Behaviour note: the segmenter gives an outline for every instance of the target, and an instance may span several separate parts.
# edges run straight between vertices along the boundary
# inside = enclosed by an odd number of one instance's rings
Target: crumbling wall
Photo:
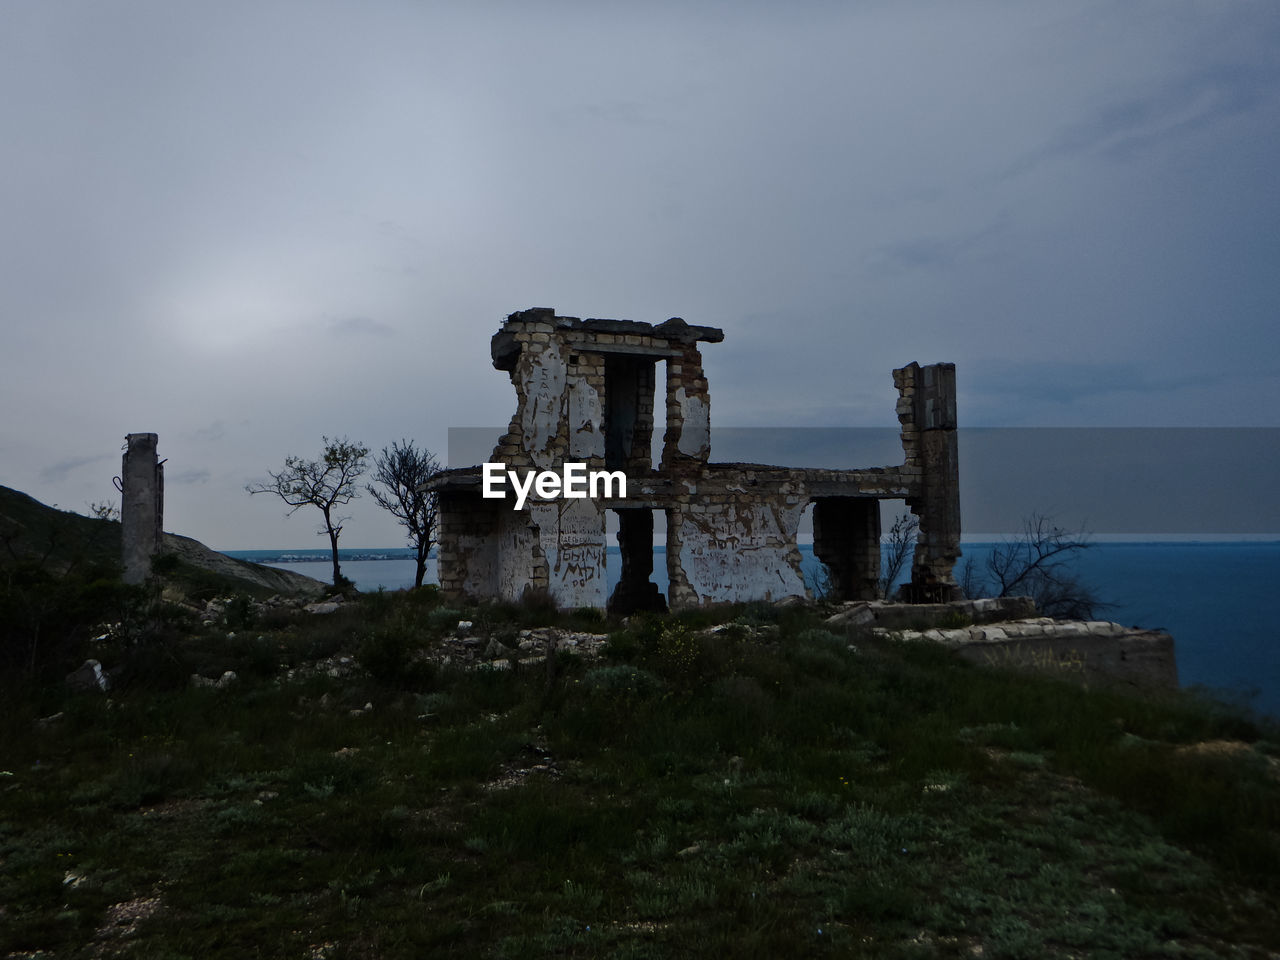
[[[606,532],[604,508],[599,502],[588,499],[565,499],[537,502],[530,505],[529,512],[537,532],[547,571],[547,591],[557,605],[565,608],[594,607],[604,608],[607,600],[606,565]]]
[[[121,484],[122,500],[121,510],[123,578],[126,583],[139,584],[150,576],[152,559],[159,550],[163,539],[163,463],[157,460],[158,435],[154,433],[133,433],[126,436],[126,448],[122,460]]]
[[[502,600],[517,602],[524,598],[528,592],[546,592],[550,581],[547,563],[538,528],[532,521],[529,512],[511,510],[505,501],[484,501],[497,506],[497,533],[495,542],[497,555],[496,586],[489,595]]]
[[[437,566],[442,594],[452,598],[497,596],[499,584],[498,531],[500,501],[486,500],[472,493],[442,491],[438,503],[439,529],[437,552]]]
[[[552,310],[538,308],[512,315],[492,344],[494,366],[509,371],[517,396],[517,410],[491,458],[512,470],[557,470],[566,462],[586,463],[589,469],[602,469],[605,461],[605,355],[565,339]],[[588,500],[531,501],[524,510],[514,511],[509,500],[481,501],[499,514],[492,531],[496,552],[487,595],[518,600],[527,590],[546,591],[560,606],[605,606],[605,532],[603,507]],[[452,577],[449,585],[441,584],[447,594],[456,587]],[[470,565],[483,563],[478,552]],[[459,562],[452,553],[443,563]]]
[[[721,341],[723,332],[673,318],[661,324],[559,317],[548,307],[513,313],[491,341],[493,364],[508,372],[517,395],[517,410],[490,458],[514,471],[559,470],[566,462],[585,463],[587,470],[624,469],[629,491],[625,501],[531,500],[522,511],[513,511],[509,501],[479,499],[475,475],[452,471],[431,484],[441,492],[441,584],[447,595],[509,596],[527,588],[545,589],[560,606],[606,605],[606,509],[619,511],[623,577],[613,601],[616,608],[650,609],[661,599],[650,579],[653,511],[666,512],[670,608],[805,593],[796,536],[801,512],[815,503],[815,553],[829,565],[837,599],[869,599],[877,596],[880,571],[880,499],[904,499],[921,522],[906,597],[916,602],[950,600],[960,595],[953,575],[960,537],[954,365],[910,365],[894,371],[904,457],[901,466],[824,470],[710,462],[710,396],[698,343]],[[655,404],[664,402],[667,416],[660,465],[654,471],[651,452]],[[442,498],[449,489],[470,489],[469,498]]]
[[[629,474],[647,472],[652,468],[651,457],[652,436],[654,428],[655,386],[657,361],[650,357],[627,355],[602,355],[605,359],[605,404],[603,421],[605,425],[605,463],[608,469],[625,469]]]
[[[749,469],[721,471],[713,480],[677,481],[681,488],[668,511],[667,556],[669,584],[668,603],[674,609],[718,602],[739,602],[806,594],[796,533],[807,501],[799,484],[786,483],[756,490],[757,476]]]
[[[878,598],[881,569],[880,539],[881,535],[880,503],[879,499],[844,497],[820,497],[814,499],[813,530],[814,555],[827,566],[830,579],[829,587],[833,598],[845,600],[873,600]]]
[[[900,396],[897,408],[901,426],[905,458],[902,472],[913,488],[905,500],[920,522],[910,581],[902,589],[904,598],[912,602],[944,602],[959,599],[962,594],[954,576],[954,566],[961,553],[955,364],[936,364],[923,367],[914,363],[893,372]]]
[[[704,374],[701,355],[695,341],[679,343],[680,356],[669,361],[666,388],[667,428],[664,434],[662,470],[678,474],[697,473],[710,457],[710,400],[708,383]]]
[[[667,611],[668,605],[666,599],[652,579],[654,564],[654,510],[645,507],[615,509],[620,522],[617,537],[621,562],[620,579],[608,601],[608,610],[623,616],[638,611]]]

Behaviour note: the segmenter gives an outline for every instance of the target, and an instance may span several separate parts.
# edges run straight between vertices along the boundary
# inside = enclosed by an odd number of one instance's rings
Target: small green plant
[[[974,621],[972,617],[958,610],[952,610],[944,614],[937,622],[938,629],[959,629],[972,626]]]
[[[666,685],[658,676],[644,669],[628,664],[620,664],[595,667],[587,671],[581,681],[585,690],[610,698],[639,699],[660,695],[665,689]]]
[[[383,683],[407,687],[429,686],[436,673],[435,667],[419,655],[424,637],[414,626],[412,621],[402,616],[398,616],[375,628],[361,640],[357,652],[357,660],[373,677]]]
[[[244,595],[238,595],[231,598],[226,605],[223,615],[224,622],[229,629],[237,631],[250,629],[256,624],[257,616],[252,600]]]
[[[658,639],[656,653],[665,675],[689,680],[696,669],[701,651],[699,639],[695,632],[683,623],[673,622],[662,629]]]

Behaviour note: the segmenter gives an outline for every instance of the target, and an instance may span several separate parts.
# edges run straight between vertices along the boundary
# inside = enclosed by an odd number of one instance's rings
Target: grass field
[[[286,958],[401,957],[1268,957],[1280,947],[1280,732],[1188,696],[1138,697],[965,665],[941,649],[826,629],[817,609],[752,606],[618,623],[509,606],[443,610],[432,590],[366,597],[329,616],[228,607],[233,622],[205,626],[173,615],[163,630],[107,640],[80,652],[125,670],[110,694],[67,694],[60,685],[0,691],[0,957]],[[549,666],[464,669],[432,657],[463,618],[479,633],[511,644],[521,628],[559,623],[612,636],[600,658],[558,653]],[[227,669],[239,677],[224,689],[191,687],[192,672],[215,678]]]

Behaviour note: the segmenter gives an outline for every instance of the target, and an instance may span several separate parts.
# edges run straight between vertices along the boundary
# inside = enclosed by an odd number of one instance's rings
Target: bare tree
[[[890,592],[914,550],[915,541],[919,528],[919,522],[916,516],[908,512],[897,517],[891,526],[888,540],[882,549],[882,565],[883,573],[879,581],[880,595],[887,598]]]
[[[430,550],[435,541],[437,513],[437,499],[436,494],[420,490],[420,486],[441,470],[436,457],[426,450],[418,450],[411,441],[404,440],[398,443],[394,441],[389,451],[385,446],[375,460],[373,479],[384,487],[385,491],[368,484],[366,488],[377,503],[392,514],[408,532],[409,544],[415,551],[416,567],[414,587],[422,586]]]
[[[116,505],[114,501],[105,501],[101,502],[90,502],[88,505],[89,511],[89,515],[97,519],[113,522],[119,522],[121,518],[120,508]]]
[[[1079,554],[1091,546],[1084,531],[1072,534],[1054,524],[1051,517],[1035,513],[1025,521],[1023,534],[994,547],[985,562],[986,583],[978,587],[971,565],[966,564],[963,580],[966,594],[972,596],[985,589],[997,596],[1031,596],[1042,614],[1062,619],[1093,619],[1097,608],[1104,606],[1092,589],[1080,581],[1073,568]]]
[[[338,556],[338,542],[343,522],[350,518],[335,515],[335,507],[346,504],[359,495],[354,484],[367,467],[366,459],[370,449],[360,444],[349,442],[346,438],[331,440],[322,436],[324,447],[321,460],[313,461],[294,456],[286,457],[284,469],[278,473],[268,471],[271,481],[247,485],[245,489],[251,494],[273,493],[293,508],[286,514],[290,516],[303,506],[312,505],[321,510],[325,528],[317,533],[329,535],[335,588],[346,586],[349,582],[341,575]]]

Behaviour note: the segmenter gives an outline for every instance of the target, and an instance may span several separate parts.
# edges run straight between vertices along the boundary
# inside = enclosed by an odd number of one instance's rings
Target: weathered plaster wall
[[[756,490],[751,470],[723,472],[713,481],[683,481],[668,514],[667,558],[669,582],[669,604],[674,609],[710,603],[771,599],[806,593],[796,539],[800,518],[807,501],[801,486],[793,481]]]
[[[441,591],[452,598],[498,596],[499,575],[498,538],[499,520],[498,507],[502,501],[483,500],[475,493],[441,492],[439,499],[440,526],[437,553]]]
[[[521,421],[522,432],[525,439],[525,450],[535,466],[546,470],[557,465],[560,435],[564,419],[566,400],[566,360],[563,348],[557,344],[537,342],[537,338],[548,338],[548,333],[537,333],[522,355],[519,367],[520,385],[524,398]]]
[[[661,467],[665,470],[683,474],[696,473],[710,457],[710,400],[708,383],[704,375],[701,354],[694,341],[672,344],[680,355],[671,359],[667,365],[666,401],[667,421]]]
[[[546,560],[549,594],[558,606],[565,608],[590,607],[604,607],[607,600],[606,561],[606,538],[604,508],[600,502],[587,499],[569,499],[535,503],[530,506],[530,516],[538,531],[539,543]]]
[[[546,589],[549,581],[546,561],[537,529],[527,511],[513,511],[506,501],[493,501],[499,504],[497,527],[497,584],[493,595],[505,601],[519,602],[528,590],[540,591]]]
[[[569,370],[568,389],[569,459],[575,462],[601,463],[605,455],[604,410],[603,400],[604,378],[604,358],[599,354],[582,354],[574,356]]]

